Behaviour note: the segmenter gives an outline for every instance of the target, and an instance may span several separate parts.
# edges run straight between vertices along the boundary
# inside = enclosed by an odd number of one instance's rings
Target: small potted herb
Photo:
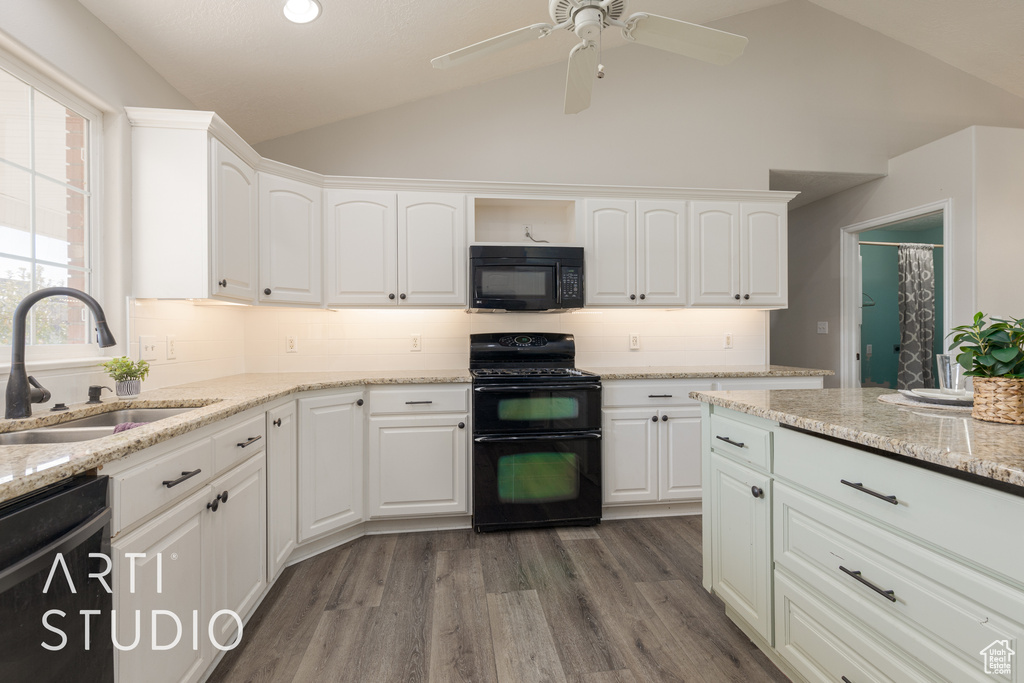
[[[110,359],[101,365],[115,382],[116,395],[121,398],[135,398],[141,391],[141,382],[147,377],[150,367],[149,363],[144,360],[134,362],[126,356]]]
[[[992,318],[986,323],[984,313],[979,312],[974,316],[973,324],[954,327],[951,333],[953,340],[949,350],[959,347],[958,363],[966,370],[965,375],[973,378],[974,392],[974,405],[972,414],[976,419],[1014,424],[1024,424],[1024,319],[1014,319]]]

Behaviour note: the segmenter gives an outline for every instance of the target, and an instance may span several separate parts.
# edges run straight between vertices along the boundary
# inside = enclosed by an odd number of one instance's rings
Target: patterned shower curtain
[[[935,386],[932,372],[935,317],[935,303],[933,246],[925,244],[902,244],[898,249],[898,275],[899,281],[898,300],[900,331],[901,335],[897,389],[931,388]]]

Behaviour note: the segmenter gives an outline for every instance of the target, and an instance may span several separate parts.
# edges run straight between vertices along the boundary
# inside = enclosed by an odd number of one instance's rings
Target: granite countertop
[[[589,368],[600,375],[603,380],[647,379],[683,379],[716,378],[767,377],[810,377],[835,375],[832,370],[812,369],[773,365],[767,366],[754,365],[750,366],[691,366],[621,367]]]
[[[878,396],[895,393],[889,389],[826,389],[816,390],[691,392],[690,397],[703,402],[756,416],[811,432],[895,454],[919,461],[1015,486],[1024,487],[1024,427],[975,420],[968,414],[953,414],[921,407],[899,406],[879,401]]]
[[[104,400],[100,405],[72,404],[67,412],[49,413],[44,406],[34,406],[37,414],[22,420],[0,420],[0,433],[45,426],[118,409],[164,407],[193,407],[197,409],[103,438],[69,443],[18,445],[0,445],[0,502],[25,494],[59,480],[125,457],[135,452],[258,406],[298,392],[366,385],[471,382],[468,370],[421,371],[363,371],[315,373],[244,374],[147,391],[130,400]]]

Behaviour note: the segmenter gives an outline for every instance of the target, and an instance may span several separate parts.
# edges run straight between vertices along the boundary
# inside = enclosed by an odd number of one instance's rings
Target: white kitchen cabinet
[[[268,544],[268,579],[272,580],[277,577],[297,543],[298,461],[297,407],[293,400],[283,405],[267,411],[267,433],[268,439],[267,452]]]
[[[720,454],[712,452],[710,456],[710,486],[706,514],[710,516],[712,579],[713,591],[760,635],[770,642],[772,638],[772,595],[770,476]]]
[[[700,422],[699,404],[688,397],[690,391],[712,389],[714,383],[709,380],[621,380],[605,382],[602,417],[603,455],[603,504],[608,505],[684,501],[700,501],[702,493]]]
[[[587,230],[586,271],[587,304],[602,306],[641,305],[656,306],[684,306],[687,300],[687,223],[686,202],[658,201],[600,200],[593,199],[586,202]]]
[[[463,307],[467,306],[466,198],[463,194],[402,192],[360,191],[333,189],[326,194],[326,299],[328,305],[347,306],[408,306]]]
[[[368,516],[378,518],[469,513],[469,409],[468,386],[457,385],[426,385],[373,388],[369,395],[371,414],[369,419],[368,478]]]
[[[246,303],[256,302],[258,279],[257,240],[258,204],[256,168],[260,158],[213,113],[130,108],[126,109],[132,128],[132,237],[133,295],[142,298],[213,298]]]
[[[128,646],[134,641],[136,634],[135,613],[140,613],[138,646],[127,650],[115,650],[117,681],[150,681],[157,683],[191,683],[200,679],[210,664],[214,653],[206,633],[204,620],[212,613],[212,583],[207,581],[212,563],[213,540],[207,505],[211,498],[211,488],[206,486],[186,500],[127,535],[116,538],[111,544],[114,567],[113,607],[117,614],[117,637],[119,645]],[[182,635],[177,647],[154,651],[151,615],[154,610],[167,610],[181,621]],[[174,642],[177,629],[171,616],[160,615],[157,622],[157,645],[166,646]],[[198,649],[192,649],[194,611],[199,615]],[[133,560],[135,585],[133,590],[129,579]],[[161,586],[158,593],[158,574]]]
[[[691,306],[731,306],[784,307],[788,301],[787,272],[787,217],[785,204],[769,202],[731,202],[693,201],[690,207],[690,242]]]
[[[259,172],[259,300],[264,303],[285,303],[318,306],[322,298],[321,266],[322,202],[322,190],[310,184],[264,172]]]
[[[298,488],[299,502],[299,543],[303,542],[331,531],[335,531],[361,522],[363,515],[363,393],[359,390],[299,400],[298,426],[299,430]]]

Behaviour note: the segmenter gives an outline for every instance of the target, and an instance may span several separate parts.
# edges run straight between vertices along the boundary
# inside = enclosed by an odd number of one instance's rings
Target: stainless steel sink
[[[196,408],[140,408],[115,410],[44,427],[0,434],[0,445],[16,445],[78,442],[101,438],[113,434],[115,425],[128,422],[148,423],[187,412]]]

